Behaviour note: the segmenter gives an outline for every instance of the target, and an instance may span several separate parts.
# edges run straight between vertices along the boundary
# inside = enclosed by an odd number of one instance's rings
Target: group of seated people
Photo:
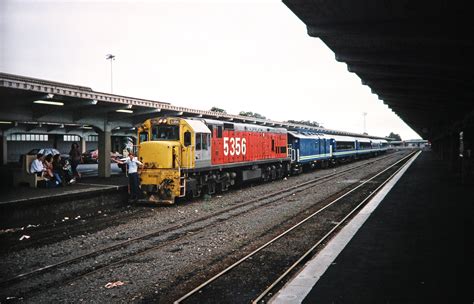
[[[59,154],[54,155],[50,154],[45,156],[42,154],[37,154],[37,158],[31,163],[30,169],[30,173],[35,174],[44,178],[45,180],[44,187],[54,187],[67,185],[76,182],[76,180],[72,172],[70,164],[66,159],[64,162]]]

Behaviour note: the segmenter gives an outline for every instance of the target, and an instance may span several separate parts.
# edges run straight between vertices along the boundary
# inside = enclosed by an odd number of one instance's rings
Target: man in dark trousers
[[[130,201],[134,201],[138,200],[139,196],[140,189],[139,187],[138,166],[142,167],[143,165],[134,155],[131,151],[127,158],[123,160],[112,159],[112,162],[113,161],[120,164],[126,164],[128,168],[128,172],[130,192]]]

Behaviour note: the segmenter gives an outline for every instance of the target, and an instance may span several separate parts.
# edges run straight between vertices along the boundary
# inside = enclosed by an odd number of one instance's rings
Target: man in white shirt
[[[124,160],[120,160],[112,159],[112,162],[113,161],[120,164],[126,164],[128,168],[129,183],[130,191],[130,200],[135,201],[139,198],[139,194],[140,190],[139,186],[138,167],[140,167],[144,165],[134,156],[135,155],[131,152],[130,151],[128,157]]]
[[[30,173],[35,174],[39,175],[37,176],[42,176],[43,172],[45,172],[45,169],[43,165],[44,156],[40,153],[38,155],[37,153],[37,158],[34,160],[33,161],[30,166]]]

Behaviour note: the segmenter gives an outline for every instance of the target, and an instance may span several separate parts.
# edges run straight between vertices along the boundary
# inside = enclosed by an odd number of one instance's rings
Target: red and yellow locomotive
[[[163,117],[146,120],[139,129],[138,155],[144,166],[140,177],[142,190],[146,193],[148,201],[164,203],[173,203],[176,197],[183,197],[187,195],[197,197],[203,192],[213,194],[216,190],[224,191],[237,182],[242,182],[259,179],[268,180],[280,178],[288,174],[290,167],[290,162],[287,149],[288,142],[286,129],[208,119]]]

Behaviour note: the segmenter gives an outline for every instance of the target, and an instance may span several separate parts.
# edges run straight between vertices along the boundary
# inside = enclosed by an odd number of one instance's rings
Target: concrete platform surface
[[[47,188],[31,188],[27,186],[11,187],[7,189],[2,189],[2,194],[0,197],[0,228],[20,227],[26,224],[36,224],[48,222],[54,219],[71,213],[86,214],[99,208],[122,206],[127,203],[128,191],[127,193],[128,178],[124,175],[119,175],[108,178],[88,177],[79,179],[77,183],[63,187]]]
[[[31,202],[38,199],[51,198],[85,192],[89,191],[93,191],[101,189],[113,189],[119,187],[125,186],[129,183],[127,177],[124,175],[117,175],[109,178],[89,177],[85,177],[77,180],[77,183],[63,187],[47,188],[33,188],[26,186],[9,187],[8,189],[3,189],[0,198],[0,204],[4,204],[18,202],[29,201]]]
[[[372,214],[320,278],[302,303],[473,303],[474,299],[473,279],[472,246],[474,190],[473,180],[461,183],[456,170],[452,170],[432,152],[423,152],[413,163]]]

